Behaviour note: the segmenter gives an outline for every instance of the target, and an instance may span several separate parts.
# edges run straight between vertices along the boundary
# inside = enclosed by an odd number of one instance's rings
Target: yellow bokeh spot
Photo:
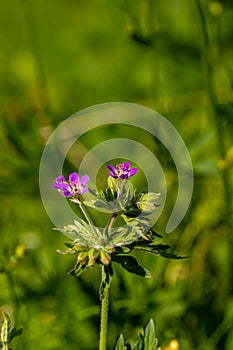
[[[175,339],[171,340],[171,341],[169,345],[169,349],[172,350],[179,350],[179,344],[177,340]]]
[[[169,344],[170,345],[168,345],[164,347],[162,347],[162,350],[179,350],[179,344],[177,340],[176,339],[172,339]]]
[[[23,245],[22,244],[18,245],[15,249],[15,253],[16,257],[21,258],[25,255],[26,249],[27,248]]]
[[[209,10],[212,15],[217,16],[221,15],[223,11],[223,7],[221,3],[218,1],[211,1],[209,5]]]

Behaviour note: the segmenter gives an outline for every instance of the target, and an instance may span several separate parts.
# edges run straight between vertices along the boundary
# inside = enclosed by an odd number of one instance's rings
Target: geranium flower
[[[89,176],[85,175],[80,179],[78,174],[76,172],[69,174],[69,178],[68,182],[63,175],[58,176],[54,181],[52,187],[60,192],[63,196],[68,197],[73,197],[78,194],[82,194],[88,191],[88,188],[86,187],[87,183],[89,180]]]
[[[124,180],[129,178],[136,174],[138,170],[138,168],[130,168],[130,162],[124,162],[124,163],[116,165],[116,167],[115,167],[110,164],[107,165],[107,168],[111,171],[107,174],[112,177],[116,179],[120,178],[120,179]]]

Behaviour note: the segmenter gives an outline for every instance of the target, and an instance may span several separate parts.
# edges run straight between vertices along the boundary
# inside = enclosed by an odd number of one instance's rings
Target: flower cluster
[[[89,180],[89,176],[85,175],[80,179],[78,174],[75,172],[69,175],[69,179],[67,182],[63,175],[58,176],[54,181],[52,187],[60,192],[63,196],[68,197],[72,197],[78,194],[82,194],[88,191],[88,189],[86,186]]]
[[[160,242],[161,236],[156,233],[150,226],[150,215],[156,208],[159,194],[146,191],[139,192],[135,191],[132,199],[130,193],[125,187],[127,180],[137,173],[138,168],[131,168],[130,162],[125,162],[115,166],[107,164],[109,178],[114,181],[108,181],[108,187],[102,191],[97,191],[87,187],[89,176],[85,175],[80,178],[78,174],[74,172],[68,176],[68,180],[62,175],[58,176],[54,181],[52,187],[73,202],[79,205],[85,220],[78,218],[72,225],[68,225],[59,230],[73,241],[64,244],[69,248],[65,251],[58,251],[63,254],[75,254],[77,257],[75,266],[70,272],[71,275],[79,276],[85,269],[100,264],[110,271],[112,268],[112,262],[118,263],[128,271],[145,277],[149,277],[150,273],[140,265],[134,257],[126,255],[135,249],[144,250],[153,254],[175,259],[182,258],[174,254],[168,252],[169,246]],[[112,208],[111,214],[104,228],[99,228],[95,226],[86,208],[86,206],[99,210],[101,208],[106,209]],[[126,223],[121,227],[113,227],[118,217],[122,219]],[[90,198],[80,199],[79,195],[85,194],[88,190],[90,194]],[[111,207],[112,201],[116,201],[118,205]]]
[[[139,168],[130,168],[130,162],[124,162],[124,163],[116,165],[116,167],[115,167],[110,164],[107,165],[108,169],[110,170],[109,175],[110,176],[116,179],[121,179],[123,180],[128,179],[137,173],[138,169]]]
[[[77,195],[81,195],[87,192],[89,190],[86,186],[89,180],[90,179],[88,175],[85,175],[80,179],[78,174],[76,172],[69,174],[68,180],[65,179],[64,175],[60,175],[53,181],[52,187],[60,192],[63,196],[68,197],[73,197]],[[116,165],[116,167],[110,164],[107,165],[107,167],[110,171],[109,176],[115,179],[119,179],[123,180],[128,179],[137,173],[138,168],[130,168],[130,162],[124,162],[124,163]]]

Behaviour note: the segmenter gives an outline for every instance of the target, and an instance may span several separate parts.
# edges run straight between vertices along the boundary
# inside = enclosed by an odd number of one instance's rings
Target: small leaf
[[[158,342],[158,341],[156,338],[155,332],[155,328],[154,323],[152,319],[150,319],[150,320],[147,324],[144,330],[144,350],[157,350]]]
[[[130,348],[126,346],[125,345],[124,336],[121,334],[118,338],[116,344],[114,348],[114,350],[130,350]]]
[[[139,339],[137,343],[135,345],[133,350],[160,350],[160,348],[158,348],[158,341],[155,334],[155,328],[153,320],[151,319],[144,328],[142,334],[139,334]]]
[[[112,261],[114,261],[120,264],[123,268],[127,270],[128,272],[133,273],[146,278],[151,278],[152,276],[149,271],[144,268],[138,264],[137,260],[134,257],[128,256],[114,255],[113,253],[112,257]]]
[[[14,327],[10,332],[9,337],[9,341],[10,343],[12,339],[16,337],[21,335],[23,331],[23,328],[22,327],[18,328]]]

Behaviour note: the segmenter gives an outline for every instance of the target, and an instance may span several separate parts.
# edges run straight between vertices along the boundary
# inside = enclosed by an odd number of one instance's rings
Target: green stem
[[[75,198],[72,202],[77,203],[84,216],[91,228],[94,235],[96,235],[95,226],[90,216],[85,207],[82,203],[80,199]]]
[[[93,227],[94,225],[94,224],[89,214],[83,204],[79,201],[79,203],[78,203],[81,210],[89,225]]]
[[[109,284],[104,286],[104,293],[103,297],[101,301],[101,314],[100,333],[99,346],[99,350],[106,350],[107,342],[108,319],[109,296],[110,282],[109,280]],[[106,271],[105,272],[105,267],[103,264],[102,269],[102,283],[104,283],[106,276],[105,277]]]
[[[100,288],[101,311],[100,332],[99,346],[99,350],[106,350],[107,340],[108,321],[109,299],[109,293],[111,281],[111,275],[110,271],[108,267],[104,265],[102,265],[102,276]],[[113,212],[105,228],[106,233],[108,229],[112,227],[119,213],[115,212]]]

